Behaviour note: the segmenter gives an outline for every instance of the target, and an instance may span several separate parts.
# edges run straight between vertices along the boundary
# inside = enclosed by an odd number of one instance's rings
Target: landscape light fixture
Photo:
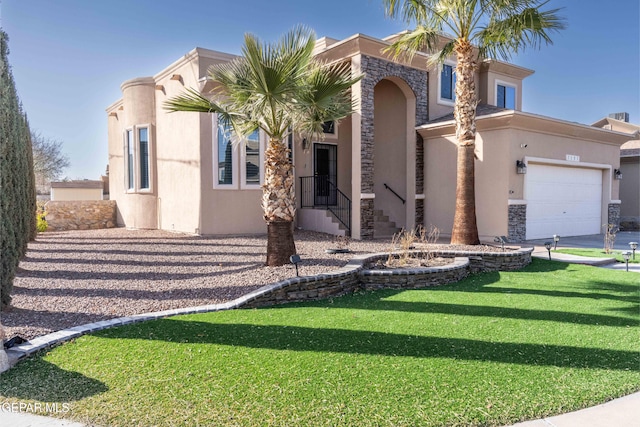
[[[638,246],[638,242],[629,242],[629,245],[633,252],[632,253],[632,259],[635,260],[635,252]]]
[[[623,258],[625,259],[626,265],[626,270],[628,273],[629,269],[629,260],[632,252],[626,251],[622,253]]]
[[[517,174],[526,174],[527,168],[527,167],[524,161],[518,160],[516,162],[516,168]]]
[[[504,245],[507,240],[507,237],[505,236],[497,236],[495,237],[494,238],[494,242],[499,243],[501,243],[502,250],[504,253]]]
[[[552,245],[553,245],[551,241],[548,241],[544,243],[544,245],[548,252],[549,256],[549,260],[551,260],[551,249]]]
[[[296,276],[299,276],[298,271],[298,264],[301,260],[300,256],[297,254],[293,254],[295,255],[290,256],[290,262],[295,265],[296,271]]]
[[[553,235],[554,246],[554,250],[557,250],[557,246],[559,239],[560,241],[560,236],[556,234]]]
[[[622,180],[622,171],[619,169],[614,169],[614,179],[617,180]]]

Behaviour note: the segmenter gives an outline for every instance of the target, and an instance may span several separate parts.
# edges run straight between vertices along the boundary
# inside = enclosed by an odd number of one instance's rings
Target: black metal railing
[[[336,218],[346,229],[349,234],[351,229],[350,225],[351,217],[351,200],[342,192],[337,187],[331,176],[308,176],[306,177],[300,177],[300,192],[301,208],[322,208],[331,212]]]
[[[383,184],[385,188],[393,193],[397,198],[401,200],[404,205],[406,202],[404,198],[403,198],[395,191],[385,183]]]

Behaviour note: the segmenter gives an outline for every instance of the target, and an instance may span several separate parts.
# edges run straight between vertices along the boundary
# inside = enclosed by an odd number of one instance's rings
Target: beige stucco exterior
[[[630,135],[617,133],[521,112],[507,111],[477,118],[478,131],[476,145],[476,209],[479,233],[483,240],[491,241],[494,236],[508,235],[508,206],[516,204],[528,204],[525,189],[526,174],[517,174],[516,161],[523,161],[527,166],[536,164],[601,170],[603,187],[601,205],[601,218],[606,222],[609,204],[617,203],[619,195],[619,181],[613,179],[613,169],[619,167],[618,149]],[[453,216],[455,205],[455,167],[456,151],[453,121],[420,126],[419,132],[425,140],[425,223],[439,228],[446,236],[453,226]]]
[[[619,181],[619,197],[621,202],[620,213],[620,219],[621,229],[640,229],[640,125],[638,125],[615,119],[610,117],[606,117],[593,124],[593,126],[624,133],[630,134],[632,139],[626,142],[621,146],[620,155],[620,162],[619,169],[623,178]]]
[[[102,188],[57,188],[51,187],[51,201],[78,201],[99,200],[103,200],[103,193]]]
[[[336,133],[304,141],[294,130],[292,156],[297,186],[301,178],[315,175],[314,144],[335,145],[337,153],[337,188],[351,200],[350,231],[353,238],[372,237],[371,209],[381,211],[399,227],[411,228],[417,225],[436,225],[445,236],[450,232],[453,217],[456,153],[452,121],[427,122],[452,113],[452,104],[438,101],[440,69],[426,65],[428,56],[423,52],[400,64],[392,60],[384,51],[394,37],[382,40],[358,34],[342,40],[323,38],[318,40],[315,53],[317,58],[328,63],[349,62],[354,73],[368,72],[368,77],[353,86],[351,92],[356,112],[336,124]],[[209,94],[213,86],[206,81],[207,69],[214,64],[231,60],[233,55],[200,48],[196,48],[154,76],[131,79],[122,84],[122,99],[108,107],[110,197],[118,203],[118,224],[133,228],[154,228],[199,234],[249,234],[267,232],[260,205],[261,188],[242,184],[243,146],[238,144],[230,156],[236,174],[232,184],[219,185],[217,174],[223,160],[216,158],[217,142],[216,118],[213,114],[169,113],[163,109],[163,102],[191,87]],[[526,203],[525,176],[516,173],[515,162],[560,164],[601,169],[605,188],[602,200],[603,216],[608,205],[619,198],[618,182],[611,179],[612,169],[620,167],[618,151],[624,137],[622,133],[521,113],[523,80],[534,71],[497,61],[483,61],[476,75],[479,97],[484,104],[495,105],[496,84],[500,82],[516,87],[516,108],[478,118],[476,183],[478,223],[483,238],[508,234],[508,206]],[[142,128],[149,130],[149,187],[142,188],[140,176],[136,176],[134,188],[128,189],[128,168],[125,138],[127,130]],[[295,226],[323,231],[334,230],[330,216],[303,208],[297,191],[299,213]],[[140,173],[140,147],[136,146],[134,169]],[[424,138],[424,154],[419,154],[416,131]],[[579,162],[567,160],[567,154],[580,157]],[[262,136],[260,144],[264,151],[266,139]],[[393,189],[400,197],[395,196],[384,184]]]

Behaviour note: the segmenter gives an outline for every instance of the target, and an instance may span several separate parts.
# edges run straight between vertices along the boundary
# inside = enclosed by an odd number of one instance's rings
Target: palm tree
[[[430,61],[432,65],[441,64],[449,57],[455,54],[457,60],[454,111],[458,152],[457,161],[456,203],[451,244],[479,244],[475,207],[474,172],[474,158],[476,130],[476,107],[478,103],[474,74],[480,60],[487,58],[509,60],[511,54],[517,54],[527,47],[538,48],[543,44],[552,44],[550,33],[565,28],[564,20],[558,16],[559,9],[541,11],[549,0],[384,0],[387,15],[394,17],[400,16],[409,25],[415,24],[417,28],[403,34],[387,49],[397,58],[405,55],[410,57],[416,52],[426,48],[432,55]],[[448,41],[442,37],[446,31],[452,36]]]
[[[293,235],[293,222],[296,211],[293,168],[288,157],[288,149],[284,142],[293,129],[299,134],[309,136],[322,134],[322,124],[327,121],[342,119],[352,113],[353,107],[349,90],[361,77],[351,75],[349,63],[326,65],[314,59],[312,54],[315,44],[315,36],[311,30],[300,25],[288,33],[277,43],[263,43],[254,35],[246,34],[241,56],[230,62],[212,66],[208,72],[208,77],[215,85],[211,99],[192,88],[164,103],[168,111],[216,112],[220,123],[231,128],[240,142],[259,128],[269,137],[268,146],[265,152],[265,173],[262,202],[265,220],[268,226],[267,265],[276,266],[288,263],[290,256],[296,253]]]

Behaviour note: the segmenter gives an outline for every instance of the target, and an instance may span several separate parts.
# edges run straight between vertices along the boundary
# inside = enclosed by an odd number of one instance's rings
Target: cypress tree
[[[36,186],[32,181],[32,166],[29,160],[31,153],[28,124],[20,104],[8,60],[8,38],[5,32],[0,29],[0,251],[1,255],[0,270],[0,306],[5,307],[10,303],[14,277],[20,259],[25,255],[33,221],[30,217],[35,215],[34,201],[36,194],[30,194]]]

